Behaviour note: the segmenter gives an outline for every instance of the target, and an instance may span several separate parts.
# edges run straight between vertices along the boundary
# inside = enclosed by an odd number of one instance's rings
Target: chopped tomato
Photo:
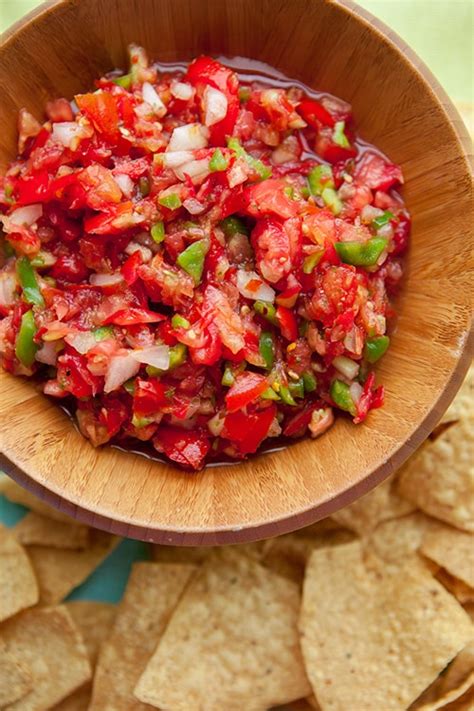
[[[268,179],[246,188],[244,198],[246,205],[246,212],[250,215],[257,218],[267,215],[273,215],[285,219],[295,217],[299,211],[298,203],[288,197],[287,193],[288,183],[283,179]]]
[[[68,392],[78,398],[90,397],[95,395],[103,388],[103,378],[92,374],[87,367],[87,361],[84,356],[67,351],[64,355],[60,355],[58,359],[57,376],[57,380],[62,389]]]
[[[119,138],[118,124],[119,126],[118,117],[117,100],[112,94],[106,91],[96,91],[98,92],[79,95],[75,95],[75,100],[79,108],[90,120],[98,132],[107,140],[113,143]]]
[[[237,376],[235,382],[231,387],[226,396],[226,403],[228,412],[234,412],[243,408],[247,405],[256,400],[269,386],[267,378],[259,374],[251,372],[245,372]]]
[[[209,438],[201,431],[189,431],[175,427],[167,426],[160,426],[153,440],[154,445],[159,451],[163,451],[166,456],[173,461],[183,466],[196,470],[200,469],[209,450],[210,446]]]
[[[356,181],[374,190],[386,191],[395,185],[403,183],[403,176],[400,167],[392,163],[390,163],[380,155],[372,152],[366,151],[357,165],[354,173],[354,177]]]
[[[105,318],[103,322],[105,324],[113,324],[121,326],[127,326],[146,323],[157,323],[164,320],[166,317],[161,314],[145,309],[133,307],[129,307],[119,309]]]
[[[237,411],[227,415],[224,422],[224,427],[221,435],[233,442],[239,450],[240,454],[244,455],[255,452],[266,437],[276,415],[276,407],[273,403],[271,406],[263,410],[254,412],[249,414],[241,411]]]
[[[298,336],[298,328],[296,318],[293,311],[283,306],[277,306],[276,315],[280,328],[282,336],[287,340],[291,342],[295,341]]]
[[[156,378],[150,378],[146,380],[137,377],[133,399],[133,411],[138,415],[144,417],[157,414],[165,407],[170,405],[172,393],[169,387]]]
[[[335,120],[333,117],[324,107],[320,102],[312,99],[304,99],[298,105],[297,110],[306,122],[312,127],[317,130],[322,126],[334,127]]]

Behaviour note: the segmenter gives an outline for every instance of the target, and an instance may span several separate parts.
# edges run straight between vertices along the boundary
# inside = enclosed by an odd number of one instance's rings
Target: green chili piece
[[[280,400],[280,396],[270,387],[262,393],[260,397],[263,399],[276,401]]]
[[[138,185],[141,196],[144,197],[148,196],[150,192],[150,182],[148,178],[144,176],[142,176],[139,180]]]
[[[185,362],[187,355],[187,348],[183,343],[179,343],[169,348],[169,370],[177,367],[181,365]]]
[[[319,263],[324,253],[324,248],[319,251],[314,252],[306,257],[303,262],[303,272],[306,274],[310,274],[315,268]]]
[[[390,222],[394,217],[393,213],[387,210],[381,215],[375,218],[372,222],[372,227],[377,230]]]
[[[302,376],[304,387],[305,392],[309,393],[315,391],[317,387],[317,380],[313,373],[306,371]]]
[[[153,240],[157,243],[161,243],[165,238],[165,230],[163,220],[154,224],[151,228],[150,233]]]
[[[311,195],[321,195],[325,188],[330,188],[334,189],[335,185],[334,182],[332,168],[328,165],[322,164],[314,167],[308,175],[308,184]]]
[[[221,150],[218,147],[214,152],[210,160],[209,165],[209,170],[212,172],[221,172],[227,170],[229,163],[228,159],[224,156]]]
[[[243,158],[251,168],[258,176],[260,180],[264,180],[270,178],[272,174],[271,168],[263,163],[261,160],[255,158],[249,154],[245,150],[242,146],[238,138],[232,137],[227,139],[227,144],[230,149],[233,150],[237,158]]]
[[[344,148],[350,148],[350,143],[345,133],[345,121],[339,121],[335,123],[333,132],[332,137],[333,141],[338,145]]]
[[[275,353],[274,341],[273,336],[271,332],[263,331],[260,336],[259,343],[259,347],[260,353],[265,362],[266,368],[271,369],[274,363]]]
[[[164,372],[163,370],[155,367],[156,366],[147,365],[145,369],[147,374],[151,377],[156,377],[161,376]]]
[[[268,302],[258,300],[253,303],[254,310],[260,315],[268,320],[272,324],[277,326],[279,325],[278,320],[276,314],[276,310],[274,305]]]
[[[239,101],[243,103],[247,102],[250,98],[251,94],[251,90],[250,87],[242,86],[241,88],[240,86],[238,93]]]
[[[388,348],[390,344],[390,338],[384,334],[383,336],[375,337],[367,339],[364,350],[364,356],[366,360],[370,363],[374,363],[380,359],[384,355]]]
[[[162,206],[167,208],[170,210],[175,210],[179,208],[182,204],[179,195],[175,193],[171,193],[158,198],[158,203]]]
[[[228,387],[232,386],[235,381],[235,378],[233,373],[230,367],[226,367],[223,374],[221,381],[221,384],[226,387]]]
[[[322,192],[321,196],[324,202],[331,210],[336,216],[341,212],[343,205],[335,189],[329,187],[325,187]]]
[[[38,349],[38,345],[34,342],[34,338],[37,332],[33,311],[29,310],[22,315],[20,327],[17,336],[15,346],[15,353],[19,361],[25,366],[30,368],[34,362],[36,353]]]
[[[226,218],[220,222],[220,226],[224,233],[227,238],[233,237],[237,234],[243,234],[247,236],[249,235],[249,232],[243,221],[238,218],[230,216]]]
[[[193,279],[197,286],[200,282],[204,267],[205,258],[209,246],[207,240],[200,240],[190,244],[184,251],[180,253],[177,259],[177,262],[181,268],[185,270]]]
[[[132,78],[131,74],[127,74],[115,78],[111,81],[116,84],[127,90],[131,88],[132,82]]]
[[[304,382],[302,377],[297,381],[290,381],[288,386],[290,391],[293,398],[304,398]]]
[[[182,328],[187,329],[191,327],[190,323],[187,319],[182,316],[178,314],[176,314],[172,317],[171,322],[171,324],[173,328],[177,329],[178,328]]]
[[[93,334],[97,341],[101,341],[114,336],[114,328],[111,326],[102,326],[94,329]]]
[[[286,196],[290,199],[294,199],[295,195],[295,191],[293,187],[293,186],[288,185],[290,186],[286,186],[283,191]]]
[[[126,391],[128,393],[133,396],[134,395],[136,386],[134,377],[124,383],[123,387]]]
[[[289,405],[294,406],[297,404],[290,390],[290,388],[284,385],[280,385],[279,394],[281,399],[284,403]]]
[[[348,385],[342,381],[336,379],[332,382],[330,392],[331,398],[335,404],[337,406],[341,409],[348,412],[354,417],[356,413],[356,408],[350,393],[350,389]]]
[[[36,305],[41,307],[45,306],[43,298],[38,285],[36,273],[27,257],[22,257],[17,262],[17,273],[20,284],[23,290],[23,297],[27,303]]]
[[[139,429],[148,425],[152,423],[154,419],[147,417],[139,416],[135,414],[133,414],[131,424],[138,429]]]
[[[365,243],[353,242],[335,242],[336,251],[343,262],[349,264],[356,266],[372,266],[376,264],[380,256],[388,244],[388,239],[380,237],[374,237]]]

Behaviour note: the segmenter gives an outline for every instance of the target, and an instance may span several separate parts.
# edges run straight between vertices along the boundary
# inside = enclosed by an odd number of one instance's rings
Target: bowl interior
[[[398,305],[400,315],[390,351],[378,368],[380,381],[386,384],[386,405],[359,428],[342,419],[321,440],[301,442],[281,452],[265,454],[238,465],[211,468],[195,476],[112,448],[94,450],[76,431],[61,410],[35,391],[31,384],[0,373],[0,445],[3,468],[59,506],[93,523],[127,535],[180,544],[231,542],[261,538],[308,524],[360,495],[397,468],[426,435],[450,400],[467,366],[467,340],[471,311],[469,282],[470,234],[469,215],[471,178],[465,154],[454,125],[459,120],[442,91],[416,66],[417,60],[356,10],[350,3],[319,0],[140,0],[139,4],[123,0],[65,0],[42,11],[7,36],[0,50],[0,165],[4,166],[15,156],[17,111],[23,106],[40,117],[46,99],[87,91],[94,79],[113,67],[126,67],[126,45],[133,41],[145,46],[151,57],[164,61],[189,59],[200,53],[249,57],[264,61],[315,88],[335,94],[352,103],[359,132],[402,166],[406,181],[404,194],[413,217],[413,235],[407,275]]]

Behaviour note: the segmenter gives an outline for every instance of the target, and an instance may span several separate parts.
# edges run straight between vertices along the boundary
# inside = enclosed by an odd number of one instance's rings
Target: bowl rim
[[[240,528],[231,527],[214,530],[187,530],[177,531],[166,528],[153,528],[134,524],[124,519],[109,517],[69,501],[33,479],[0,451],[0,468],[20,485],[48,504],[83,523],[115,534],[158,544],[182,546],[204,546],[247,543],[291,532],[312,524],[326,517],[367,493],[395,472],[428,436],[454,397],[466,374],[471,361],[474,345],[474,325],[471,317],[471,328],[464,333],[464,341],[455,366],[439,397],[408,440],[402,443],[384,463],[371,472],[362,480],[327,501],[283,518]],[[456,108],[439,82],[411,47],[394,31],[383,22],[352,0],[331,0],[337,6],[349,16],[353,16],[373,30],[382,41],[388,43],[421,79],[443,111],[459,146],[460,156],[464,161],[468,173],[473,177],[472,144],[467,129]],[[21,18],[0,35],[0,54],[7,49],[10,40],[37,18],[48,15],[58,6],[68,4],[72,0],[47,0]]]

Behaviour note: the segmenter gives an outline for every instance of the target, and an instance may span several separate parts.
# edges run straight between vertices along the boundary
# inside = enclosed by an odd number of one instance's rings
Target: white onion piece
[[[180,100],[187,101],[193,97],[194,93],[194,89],[190,84],[182,82],[173,82],[170,88],[171,94],[176,98]]]
[[[206,86],[203,97],[203,106],[205,114],[204,119],[205,125],[209,127],[224,119],[227,113],[228,107],[228,103],[227,98],[224,93],[210,86]]]
[[[140,367],[140,363],[132,356],[130,352],[115,355],[111,359],[107,371],[104,387],[104,392],[110,392],[116,389],[129,379],[136,375]]]
[[[190,214],[195,215],[201,214],[206,208],[201,202],[194,198],[188,198],[183,202],[183,206]]]
[[[208,129],[200,124],[196,123],[192,123],[174,129],[167,148],[167,152],[199,149],[207,147],[208,143],[209,133]]]
[[[0,272],[0,306],[4,307],[8,307],[14,303],[15,299],[15,294],[17,287],[17,281],[15,273],[10,271]]]
[[[359,401],[362,394],[363,390],[361,386],[358,382],[355,382],[350,385],[349,391],[352,399],[355,405],[356,404],[357,405]]]
[[[125,174],[119,174],[114,176],[115,181],[124,195],[126,198],[131,198],[133,193],[134,187],[134,183],[130,176]]]
[[[208,176],[210,172],[209,167],[209,161],[205,158],[200,160],[194,160],[187,163],[174,169],[175,174],[179,180],[184,181],[186,175],[190,177],[194,183],[198,183]]]
[[[379,208],[372,206],[374,205],[367,204],[361,209],[360,215],[362,222],[366,224],[370,223],[376,218],[382,215],[384,211]]]
[[[152,259],[153,255],[151,249],[143,245],[133,241],[131,241],[124,250],[126,254],[131,255],[136,252],[140,252],[143,262],[148,262]]]
[[[131,352],[131,356],[138,362],[153,366],[161,370],[168,370],[170,358],[169,347],[165,345],[158,345],[135,350]]]
[[[359,364],[347,357],[343,356],[338,356],[333,359],[333,364],[336,369],[343,375],[350,380],[353,380],[357,375],[359,371]]]
[[[8,220],[12,225],[21,226],[30,226],[38,220],[42,216],[43,212],[42,204],[35,204],[19,208],[15,210],[8,216]]]
[[[217,412],[212,418],[207,421],[207,426],[212,435],[216,437],[220,435],[224,427],[225,417],[223,413]]]
[[[94,286],[104,287],[117,285],[123,281],[123,276],[119,273],[114,273],[110,274],[92,274],[89,279],[89,282]]]
[[[233,165],[227,174],[228,182],[230,188],[236,187],[237,185],[241,184],[247,180],[249,173],[246,165],[243,160],[239,159],[233,163]]]
[[[174,168],[178,167],[194,159],[194,155],[192,151],[186,151],[175,151],[161,154],[161,159],[165,167]]]
[[[41,348],[36,352],[35,359],[39,362],[52,366],[56,365],[58,354],[58,345],[57,341],[51,341],[47,342],[44,342]]]
[[[89,332],[77,332],[68,334],[65,338],[65,341],[75,349],[78,353],[83,354],[87,353],[90,350],[97,345],[97,341],[93,333]]]
[[[77,137],[79,139],[85,134],[82,126],[74,121],[70,122],[61,122],[53,124],[52,133],[52,140],[68,148],[72,140]]]
[[[162,116],[166,113],[166,107],[158,94],[153,86],[148,82],[144,82],[142,88],[142,92],[143,100],[152,107],[155,114]]]
[[[260,300],[273,303],[275,299],[275,293],[274,289],[264,282],[260,276],[255,272],[252,271],[248,272],[241,269],[237,271],[237,286],[241,295],[252,300]]]
[[[280,144],[272,153],[271,159],[274,164],[278,165],[283,164],[287,162],[294,161],[297,157],[294,151],[292,150],[284,144]]]

